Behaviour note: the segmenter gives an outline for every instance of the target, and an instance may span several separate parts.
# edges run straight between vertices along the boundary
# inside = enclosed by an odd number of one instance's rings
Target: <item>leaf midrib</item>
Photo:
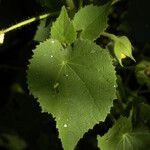
[[[94,104],[97,108],[99,112],[101,112],[98,106],[95,101],[95,99],[91,93],[87,85],[86,86],[86,82],[82,79],[78,73],[76,73],[76,72],[69,64],[67,65],[70,69],[70,70],[74,72],[83,84],[87,90],[92,99],[93,99],[94,103]]]

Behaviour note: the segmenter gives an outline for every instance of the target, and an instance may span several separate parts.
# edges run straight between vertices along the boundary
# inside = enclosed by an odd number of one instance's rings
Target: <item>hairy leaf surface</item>
[[[107,17],[109,13],[109,10],[111,5],[109,2],[108,4],[101,6],[97,6],[89,5],[85,7],[80,9],[76,14],[74,18],[73,23],[75,27],[76,30],[80,32],[82,38],[86,39],[93,40],[97,39],[100,35],[107,27]]]
[[[101,120],[103,122],[112,105],[113,99],[116,98],[114,85],[116,84],[116,78],[114,68],[112,65],[112,61],[107,51],[101,48],[94,43],[87,40],[78,40],[71,46],[64,49],[60,42],[56,40],[50,39],[42,43],[38,46],[34,52],[34,55],[30,62],[28,73],[28,82],[29,88],[32,94],[37,97],[44,112],[52,113],[55,118],[56,116],[57,125],[62,142],[65,150],[72,150],[83,135],[86,132]]]

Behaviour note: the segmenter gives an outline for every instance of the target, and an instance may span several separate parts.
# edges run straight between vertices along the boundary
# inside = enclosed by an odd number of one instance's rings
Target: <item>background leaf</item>
[[[28,82],[29,88],[33,95],[37,97],[43,110],[47,112],[52,113],[55,118],[56,116],[57,125],[63,145],[65,150],[70,150],[74,148],[78,141],[83,135],[87,131],[100,121],[104,121],[104,120],[112,105],[112,101],[116,98],[114,85],[116,84],[116,78],[114,68],[112,65],[112,61],[109,54],[106,50],[102,49],[94,43],[86,40],[77,40],[71,48],[71,46],[65,49],[61,45],[57,40],[50,39],[45,42],[40,44],[36,49],[34,53],[33,59],[31,59],[28,72]]]
[[[22,139],[18,136],[17,135],[3,134],[4,135],[0,135],[0,146],[2,146],[10,150],[25,150],[27,146],[24,140]]]
[[[149,118],[150,114],[150,106],[149,105],[145,103],[141,103],[140,105],[140,109],[139,110],[140,114],[138,119],[139,123],[137,124],[143,123],[141,124],[145,124],[150,130],[150,116]]]
[[[91,5],[85,6],[86,7],[80,9],[75,15],[73,22],[74,25],[76,30],[80,32],[81,32],[81,37],[85,39],[93,40],[97,39],[100,35],[107,27],[107,19],[111,5],[111,3],[108,3],[102,6],[95,6]]]
[[[144,60],[140,62],[136,65],[136,67],[135,71],[137,80],[139,84],[143,85],[147,85],[150,89],[150,61],[148,60]]]
[[[133,130],[132,126],[131,117],[128,118],[124,117],[120,117],[122,118],[118,119],[114,126],[110,129],[109,129],[108,133],[107,133],[102,137],[98,137],[99,145],[99,147],[103,150],[139,150],[143,150],[148,148],[149,147],[149,143],[150,133],[147,129],[144,128]]]

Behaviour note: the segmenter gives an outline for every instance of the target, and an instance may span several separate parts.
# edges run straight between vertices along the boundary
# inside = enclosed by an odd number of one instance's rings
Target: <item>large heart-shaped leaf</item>
[[[30,61],[28,72],[28,82],[29,88],[32,94],[37,97],[44,112],[52,113],[55,118],[56,116],[57,125],[62,142],[65,150],[72,150],[82,136],[87,131],[100,121],[104,121],[104,120],[112,105],[113,98],[116,98],[114,85],[116,84],[116,78],[114,68],[112,65],[112,61],[107,51],[101,48],[93,42],[85,40],[78,40],[71,46],[64,49],[62,45],[56,40],[50,39],[42,43],[38,46],[34,52],[34,56]]]

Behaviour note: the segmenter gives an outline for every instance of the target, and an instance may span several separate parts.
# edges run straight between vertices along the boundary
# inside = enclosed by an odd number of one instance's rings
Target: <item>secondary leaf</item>
[[[111,3],[108,3],[108,4],[101,6],[97,6],[89,5],[85,7],[80,9],[75,15],[73,22],[74,25],[76,30],[82,32],[80,33],[82,38],[92,40],[92,41],[98,38],[103,31],[107,28],[107,19],[109,12],[110,6],[111,8]]]
[[[28,82],[29,88],[33,95],[38,98],[43,111],[46,112],[52,113],[55,118],[56,116],[57,125],[62,142],[65,150],[72,150],[83,135],[86,132],[101,120],[103,122],[112,105],[113,98],[116,98],[114,85],[116,84],[116,78],[114,68],[112,65],[112,61],[107,51],[101,48],[94,43],[86,40],[76,40],[72,48],[71,46],[64,49],[59,41],[50,39],[42,43],[38,46],[34,52],[34,55],[30,62],[28,73]]]
[[[144,150],[145,148],[147,149],[149,145],[149,141],[150,135],[149,131],[144,129],[138,129],[134,131],[132,128],[132,126],[131,117],[127,118],[125,117],[121,117],[109,131],[102,137],[98,137],[99,145],[99,147],[103,150],[139,150]]]
[[[47,24],[47,19],[42,19],[44,20],[40,20],[40,24],[39,24],[38,28],[34,37],[34,40],[37,41],[42,42],[49,38],[50,34],[49,35],[51,24],[52,23]]]
[[[61,43],[66,44],[70,44],[74,42],[76,38],[76,33],[72,23],[69,18],[66,10],[65,7],[62,7],[62,9],[60,15],[57,19],[55,23],[54,21],[52,28],[51,29],[51,37],[54,39],[56,39],[60,41]]]

